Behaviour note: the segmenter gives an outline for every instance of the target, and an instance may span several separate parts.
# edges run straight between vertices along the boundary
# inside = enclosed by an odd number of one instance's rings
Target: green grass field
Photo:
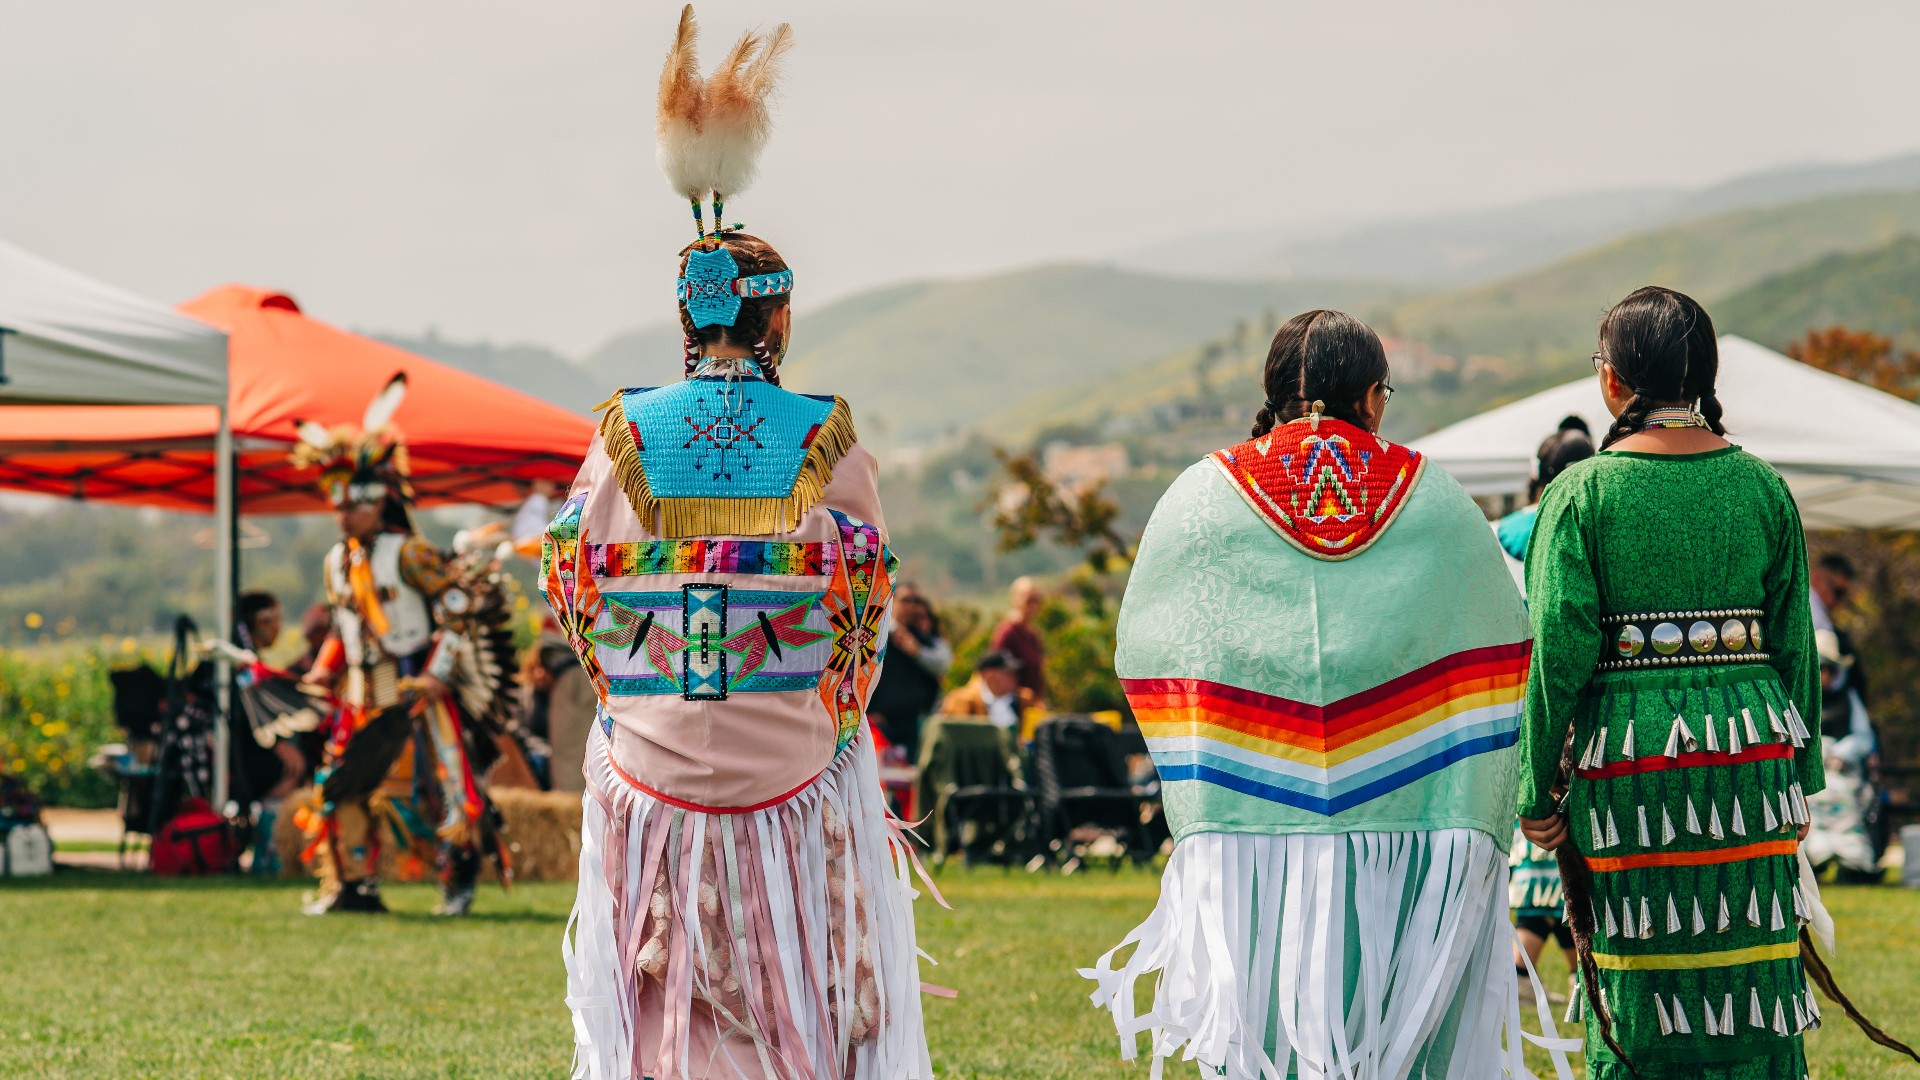
[[[0,1076],[38,1078],[504,1078],[564,1076],[570,1049],[558,944],[572,895],[570,885],[525,885],[509,896],[487,891],[475,917],[455,923],[431,919],[432,891],[422,886],[393,888],[391,918],[306,919],[296,914],[299,886],[229,881],[168,884],[111,874],[65,872],[41,883],[0,884]],[[1090,1006],[1074,968],[1093,959],[1149,909],[1157,888],[1154,876],[1131,870],[1058,876],[949,871],[938,879],[955,910],[921,907],[922,945],[942,962],[923,977],[961,991],[959,1000],[927,1000],[934,1060],[941,1076],[957,1080],[1146,1077],[1145,1065],[1121,1066],[1110,1029]],[[1920,894],[1886,889],[1831,889],[1827,897],[1841,928],[1840,978],[1869,1013],[1899,1035],[1920,1036]],[[1810,1041],[1815,1078],[1920,1077],[1920,1070],[1870,1046],[1835,1009]],[[1565,973],[1555,961],[1547,974],[1559,986]]]

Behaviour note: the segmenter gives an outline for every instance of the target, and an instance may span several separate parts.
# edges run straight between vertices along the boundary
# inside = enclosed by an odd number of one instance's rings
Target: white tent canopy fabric
[[[1798,362],[1736,335],[1720,337],[1718,392],[1730,440],[1773,465],[1788,480],[1808,528],[1920,528],[1920,406]],[[1598,439],[1612,422],[1593,376],[1505,405],[1428,435],[1412,443],[1479,496],[1524,494],[1538,445],[1569,414],[1584,418]]]
[[[224,405],[227,397],[227,351],[225,334],[162,304],[127,293],[0,241],[0,404]]]
[[[222,641],[232,641],[237,572],[233,538],[237,519],[233,488],[233,443],[228,417],[228,346],[226,333],[161,304],[123,291],[0,241],[0,405],[211,406],[220,413],[216,438],[216,538],[217,634]],[[222,715],[227,713],[230,685],[228,660],[216,655],[216,689]],[[228,769],[215,768],[212,791],[215,808],[225,807],[228,791]],[[214,731],[216,761],[229,760],[229,725],[217,722]]]

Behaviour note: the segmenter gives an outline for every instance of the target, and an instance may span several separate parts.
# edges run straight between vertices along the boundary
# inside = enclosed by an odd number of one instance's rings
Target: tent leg
[[[215,626],[220,641],[231,643],[235,636],[236,592],[238,579],[235,537],[237,526],[237,503],[234,481],[234,447],[229,412],[223,405],[215,445],[215,539],[216,545],[215,604]],[[230,744],[230,710],[232,706],[232,674],[229,663],[223,656],[215,654],[215,684],[218,713],[214,731],[213,803],[217,812],[223,812],[229,798]]]

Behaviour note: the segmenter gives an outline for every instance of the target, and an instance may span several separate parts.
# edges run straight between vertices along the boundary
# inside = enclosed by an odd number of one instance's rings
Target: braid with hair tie
[[[1281,408],[1270,399],[1266,399],[1256,414],[1251,431],[1251,438],[1258,439],[1270,433],[1278,424],[1278,418]]]
[[[778,368],[780,357],[770,349],[765,336],[753,342],[750,348],[754,359],[760,366],[762,377],[765,381],[777,387],[780,383]]]
[[[688,379],[692,379],[701,358],[701,349],[700,342],[690,333],[686,333],[683,338],[684,350],[684,376]]]
[[[1609,429],[1601,445],[1601,449],[1606,449],[1618,441],[1638,432],[1646,423],[1649,416],[1656,406],[1651,396],[1635,391]]]
[[[1723,410],[1714,388],[1708,388],[1699,396],[1697,408],[1708,429],[1716,435],[1725,436],[1726,430],[1722,422]]]

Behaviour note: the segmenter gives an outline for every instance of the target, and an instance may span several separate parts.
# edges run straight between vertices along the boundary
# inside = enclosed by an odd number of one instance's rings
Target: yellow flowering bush
[[[127,657],[116,649],[91,646],[62,648],[57,651],[0,649],[0,769],[21,778],[45,805],[106,808],[115,804],[115,785],[88,765],[88,758],[99,745],[124,739],[113,718],[112,691],[108,678],[111,662],[125,663]]]

